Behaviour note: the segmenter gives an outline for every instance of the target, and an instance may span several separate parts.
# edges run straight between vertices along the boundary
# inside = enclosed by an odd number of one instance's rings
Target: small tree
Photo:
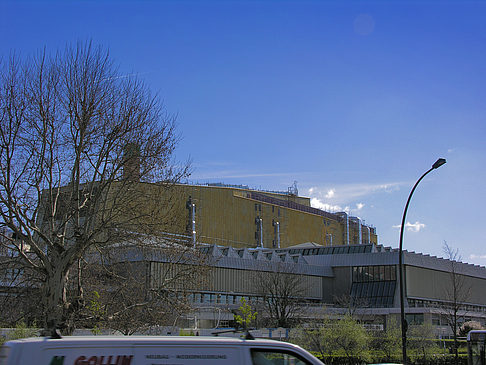
[[[353,364],[359,364],[362,362],[367,360],[369,356],[368,349],[370,338],[364,327],[356,321],[350,315],[346,315],[338,321],[327,321],[324,330],[324,336],[323,341],[328,342],[332,349],[332,354],[344,354],[348,359],[348,363]]]
[[[241,298],[240,301],[241,305],[239,309],[240,314],[237,314],[234,316],[236,323],[242,327],[244,331],[247,331],[250,327],[251,324],[255,321],[257,316],[257,312],[254,312],[251,307],[247,302],[245,298]]]
[[[448,260],[449,266],[448,279],[444,284],[444,295],[447,301],[442,307],[449,326],[452,332],[454,341],[453,348],[455,364],[459,364],[458,351],[458,338],[460,326],[460,318],[459,313],[462,307],[469,299],[471,292],[471,287],[467,284],[465,276],[460,274],[459,269],[461,258],[458,249],[454,249],[445,242],[444,241],[443,250],[445,255]]]
[[[305,289],[302,277],[299,273],[293,271],[292,264],[285,263],[267,262],[261,268],[261,270],[255,271],[254,277],[254,281],[257,293],[263,297],[262,311],[271,321],[276,327],[282,327],[287,328],[291,327],[301,310],[301,300]]]
[[[431,324],[420,324],[411,326],[408,339],[409,347],[412,351],[416,358],[422,358],[421,362],[425,364],[432,355],[438,351],[437,345],[435,341],[434,342],[435,337],[434,330]]]
[[[339,319],[334,319],[325,314],[321,321],[319,321],[311,325],[302,326],[297,329],[297,334],[293,336],[293,341],[311,350],[319,352],[323,359],[329,358],[330,362],[332,357],[337,356],[346,356],[348,364],[360,364],[370,359],[369,349],[370,337],[366,329],[349,315],[347,314],[343,317]]]
[[[313,323],[309,323],[303,324],[299,326],[291,332],[291,342],[295,343],[311,351],[314,351],[319,353],[321,359],[323,359],[332,351],[328,343],[324,341],[324,334],[325,328],[323,328],[321,323],[315,322]]]
[[[396,359],[401,350],[401,330],[399,326],[394,321],[390,321],[385,330],[377,335],[374,340],[374,348],[382,353],[385,361],[392,361]]]
[[[5,338],[5,340],[0,336],[0,346],[3,342],[4,341],[8,341],[25,338],[38,336],[39,331],[37,328],[33,327],[29,327],[23,322],[21,321],[16,324],[14,329],[10,332],[9,332]]]

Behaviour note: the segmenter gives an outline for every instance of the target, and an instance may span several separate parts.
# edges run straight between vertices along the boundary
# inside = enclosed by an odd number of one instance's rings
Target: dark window
[[[379,280],[381,281],[385,280],[385,266],[380,266],[379,269]]]
[[[391,280],[391,267],[389,266],[384,266],[384,280]]]
[[[369,271],[369,267],[363,267],[363,281],[367,282],[368,281],[369,281],[370,274]]]
[[[310,365],[310,363],[299,355],[294,353],[290,351],[281,350],[259,349],[251,349],[252,363],[255,365],[276,365],[285,364],[306,365]]]
[[[371,283],[372,288],[372,292],[371,297],[376,297],[378,296],[379,284],[381,283],[376,282],[372,282],[374,283]]]

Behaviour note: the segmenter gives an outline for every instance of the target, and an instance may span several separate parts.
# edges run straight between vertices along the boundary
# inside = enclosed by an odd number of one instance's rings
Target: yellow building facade
[[[309,242],[324,246],[350,244],[377,243],[376,228],[364,224],[359,218],[349,216],[345,213],[330,213],[311,207],[310,198],[298,196],[292,193],[267,192],[250,189],[244,186],[232,186],[219,184],[211,185],[181,185],[176,185],[177,195],[182,201],[177,206],[186,210],[186,227],[179,227],[179,232],[184,231],[193,241],[235,247],[283,248]]]

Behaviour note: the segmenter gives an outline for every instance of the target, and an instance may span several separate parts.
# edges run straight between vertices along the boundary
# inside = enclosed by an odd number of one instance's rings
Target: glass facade
[[[300,249],[302,248],[296,249],[292,249],[288,250],[289,254],[301,254],[305,256],[308,255],[320,255],[343,254],[351,254],[368,253],[372,252],[372,244],[363,244],[361,245],[337,246],[331,246],[318,248]]]
[[[379,266],[359,266],[353,267],[353,273],[351,291],[351,297],[354,304],[358,306],[383,307],[393,307],[393,301],[396,288],[396,267],[393,265]]]

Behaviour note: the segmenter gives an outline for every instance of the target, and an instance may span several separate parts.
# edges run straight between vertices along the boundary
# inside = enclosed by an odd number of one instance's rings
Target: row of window
[[[253,296],[232,295],[226,294],[204,293],[193,293],[188,295],[188,301],[194,303],[201,304],[220,304],[237,305],[241,304],[241,300],[244,299],[247,303],[254,304],[263,302],[263,297]]]
[[[351,289],[351,297],[355,305],[359,306],[386,307],[392,307],[396,286],[396,281],[383,281],[381,282],[363,282],[353,283]]]
[[[436,301],[417,299],[408,299],[409,307],[420,307],[435,308],[439,308],[452,309],[452,303],[449,303]],[[475,305],[465,304],[460,306],[460,310],[475,312],[479,312],[486,313],[486,306],[481,306]]]
[[[300,253],[305,256],[308,255],[319,255],[342,254],[368,253],[372,250],[372,244],[361,244],[363,245],[341,246],[333,246],[317,248],[307,249],[290,249],[288,254],[298,254]]]
[[[396,265],[381,265],[379,266],[361,266],[353,267],[353,275],[352,282],[362,282],[385,281],[389,281],[387,280],[396,281]]]
[[[187,296],[188,301],[192,303],[199,304],[206,304],[239,305],[241,304],[241,300],[244,299],[248,304],[252,305],[261,304],[264,302],[264,298],[261,296],[252,296],[236,295],[217,293],[192,293]],[[307,304],[314,303],[314,301],[305,300],[307,301],[302,301],[302,303],[306,302]]]

